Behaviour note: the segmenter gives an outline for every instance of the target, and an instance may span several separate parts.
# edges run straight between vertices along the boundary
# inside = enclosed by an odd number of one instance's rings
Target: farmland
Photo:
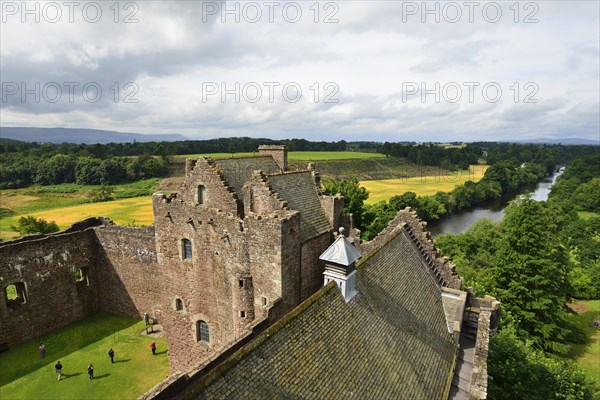
[[[16,224],[20,216],[31,215],[44,218],[57,223],[60,229],[68,228],[74,222],[93,216],[107,216],[119,224],[149,225],[153,223],[151,199],[150,195],[155,191],[161,179],[155,178],[136,182],[113,186],[113,196],[116,200],[100,202],[93,202],[89,195],[98,186],[69,184],[45,186],[34,186],[29,188],[5,190],[0,191],[0,238],[7,239],[18,237],[17,233],[11,230],[11,226]]]
[[[346,151],[340,152],[328,152],[309,151],[305,152],[288,152],[288,161],[318,161],[341,160],[366,159],[385,158],[384,154],[377,153],[357,152]],[[178,158],[197,158],[201,156],[215,158],[227,158],[238,157],[257,156],[259,152],[249,152],[245,153],[217,153],[201,154],[179,155]]]
[[[456,186],[464,183],[470,180],[476,182],[482,178],[488,166],[479,165],[471,166],[469,171],[460,171],[456,173],[443,172],[432,175],[425,175],[417,177],[394,179],[362,181],[359,183],[369,191],[369,197],[365,204],[373,204],[379,201],[386,200],[395,195],[399,195],[409,191],[415,192],[418,195],[433,195],[439,191],[448,192],[452,190]]]

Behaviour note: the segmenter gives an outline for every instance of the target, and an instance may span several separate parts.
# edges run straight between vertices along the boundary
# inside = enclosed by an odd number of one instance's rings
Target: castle
[[[89,219],[57,234],[32,236],[0,244],[0,280],[5,301],[0,301],[0,346],[7,347],[34,338],[101,310],[140,318],[146,312],[165,328],[172,376],[142,397],[147,398],[461,398],[484,399],[487,385],[486,363],[488,336],[497,324],[498,305],[493,298],[478,299],[461,290],[461,282],[449,260],[439,257],[423,225],[410,210],[401,211],[385,230],[371,242],[361,243],[352,225],[352,217],[343,213],[343,197],[322,195],[318,173],[310,164],[307,170],[288,172],[285,146],[261,146],[257,157],[186,160],[185,179],[178,194],[153,194],[155,226],[146,228],[121,227],[104,218]],[[17,298],[9,301],[6,290],[9,284],[17,290]],[[233,383],[255,381],[255,385]]]

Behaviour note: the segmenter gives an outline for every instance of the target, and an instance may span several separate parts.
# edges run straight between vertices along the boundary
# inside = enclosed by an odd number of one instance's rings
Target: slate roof
[[[200,384],[193,389],[196,399],[395,399],[419,400],[447,399],[458,349],[447,329],[442,304],[440,290],[404,231],[400,231],[375,253],[361,261],[357,273],[357,295],[347,304],[334,283],[328,284],[204,377]]]
[[[221,169],[226,182],[234,189],[239,199],[244,199],[242,189],[244,185],[250,178],[253,171],[260,170],[266,174],[277,173],[281,170],[271,156],[259,156],[255,157],[218,159],[213,160]]]
[[[301,212],[300,233],[300,240],[304,242],[330,230],[331,227],[323,209],[317,193],[311,172],[307,171],[269,176],[268,180],[272,189],[276,191],[283,200],[287,201],[289,208]]]
[[[341,234],[340,234],[336,240],[323,252],[319,258],[324,261],[346,266],[348,266],[358,260],[363,255],[356,249],[352,243]]]

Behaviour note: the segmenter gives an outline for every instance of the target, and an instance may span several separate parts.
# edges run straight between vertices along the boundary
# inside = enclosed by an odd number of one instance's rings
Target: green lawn
[[[44,186],[33,186],[29,188],[0,190],[0,238],[7,239],[18,237],[17,233],[11,230],[11,226],[16,224],[17,220],[22,216],[31,215],[55,221],[62,230],[69,227],[72,223],[88,217],[99,216],[105,216],[109,217],[119,224],[128,224],[149,225],[153,223],[151,200],[150,195],[156,190],[161,179],[155,178],[140,181],[112,186],[114,190],[113,197],[119,200],[105,202],[91,203],[90,192],[100,186],[68,184]]]
[[[376,153],[354,152],[288,152],[288,161],[315,161],[338,160],[364,159],[379,158],[385,158],[385,154]],[[250,152],[246,153],[216,153],[200,154],[178,155],[177,158],[197,158],[202,156],[214,158],[221,158],[240,157],[258,155],[258,152]]]
[[[433,195],[439,191],[445,192],[449,192],[456,186],[464,183],[469,180],[476,182],[482,178],[488,166],[482,165],[472,165],[469,171],[459,171],[455,173],[433,175],[399,179],[361,181],[360,185],[366,188],[369,192],[369,197],[365,203],[368,204],[373,204],[383,200],[387,201],[391,197],[395,195],[400,195],[406,192],[412,191],[421,196],[429,195]]]
[[[572,344],[567,357],[572,359],[587,372],[589,376],[600,384],[600,329],[592,328],[592,323],[596,318],[600,318],[600,300],[590,300],[586,301],[575,301],[570,307],[578,313],[571,316],[571,321],[586,334],[587,340],[586,344]]]
[[[0,354],[0,399],[135,399],[164,379],[168,372],[169,366],[165,338],[153,339],[139,334],[144,328],[144,322],[135,319],[104,313],[100,313],[40,338],[15,346],[8,351]],[[63,380],[58,381],[54,369],[54,364],[60,360],[63,366]],[[47,351],[47,357],[41,360],[37,350],[40,342],[45,344]],[[86,369],[89,363],[93,363],[95,380],[89,381]],[[111,346],[115,352],[115,363],[112,365],[107,354]],[[149,344],[154,340],[157,344],[157,355],[152,356]]]

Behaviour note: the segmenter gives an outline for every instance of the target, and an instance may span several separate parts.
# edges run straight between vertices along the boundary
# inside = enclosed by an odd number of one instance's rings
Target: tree
[[[520,340],[512,327],[507,326],[500,333],[491,339],[488,361],[488,374],[492,377],[489,381],[488,396],[489,400],[511,400],[516,399],[539,400],[558,399],[581,400],[590,400],[597,399],[598,386],[586,377],[584,373],[571,363],[551,356],[547,356],[529,344]]]
[[[59,231],[58,225],[53,221],[48,222],[43,218],[37,218],[33,216],[25,216],[19,218],[16,226],[14,225],[10,227],[15,231],[18,232],[22,235],[33,234],[39,233],[44,234],[51,233]]]
[[[53,184],[69,183],[75,181],[75,163],[73,157],[62,154],[57,154],[50,158],[43,161],[39,164],[34,178],[36,183],[44,185]]]
[[[360,230],[362,227],[362,222],[363,206],[364,202],[369,196],[368,192],[365,188],[360,186],[357,178],[349,178],[351,179],[341,181],[329,180],[325,181],[323,185],[323,192],[328,195],[332,195],[341,194],[344,198],[344,211],[347,213],[353,213],[355,224]]]
[[[558,227],[551,213],[542,203],[527,198],[512,203],[507,207],[502,226],[502,234],[495,257],[496,263],[496,282],[495,295],[504,305],[505,309],[515,315],[515,326],[521,336],[531,338],[535,344],[549,351],[560,352],[564,350],[563,342],[569,333],[565,310],[570,288],[569,279],[570,265],[566,249],[557,239]]]

